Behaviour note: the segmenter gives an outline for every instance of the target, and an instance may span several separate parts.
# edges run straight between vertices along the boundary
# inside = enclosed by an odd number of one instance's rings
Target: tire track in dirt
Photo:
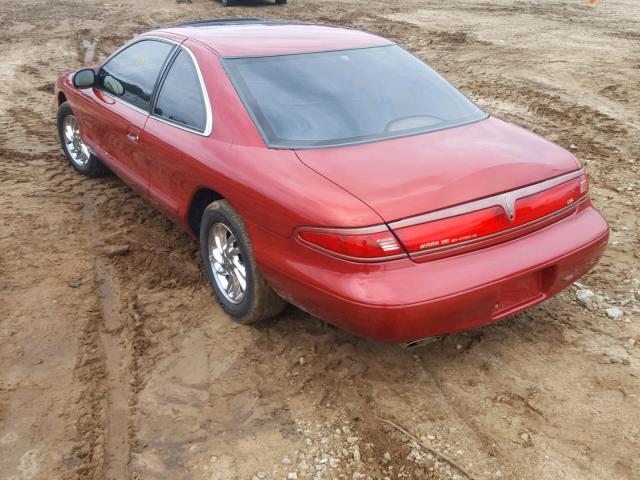
[[[106,396],[105,401],[105,443],[104,447],[105,467],[106,480],[117,480],[127,478],[127,467],[129,460],[128,429],[129,417],[128,411],[129,397],[129,384],[126,374],[126,369],[122,368],[122,362],[127,359],[127,351],[121,343],[119,334],[122,330],[119,308],[112,275],[103,258],[97,257],[95,264],[95,273],[99,300],[101,308],[102,318],[98,336],[105,367]]]
[[[104,411],[103,400],[106,394],[105,384],[103,380],[106,374],[105,369],[104,356],[99,344],[98,333],[102,319],[98,304],[96,309],[87,321],[81,334],[74,376],[81,386],[81,390],[75,402],[78,418],[76,425],[75,444],[62,461],[68,471],[63,477],[68,480],[77,479],[99,479],[103,477],[104,461]]]
[[[14,345],[12,358],[3,356],[1,373],[11,372],[15,361],[25,369],[25,388],[19,388],[12,392],[13,402],[6,402],[10,407],[19,405],[19,414],[2,419],[1,429],[14,427],[18,433],[15,449],[28,440],[31,455],[26,457],[18,450],[15,454],[19,460],[18,469],[26,476],[22,458],[28,458],[31,469],[52,478],[101,478],[101,411],[99,404],[102,392],[100,379],[104,370],[96,345],[95,334],[99,319],[90,284],[84,275],[86,260],[85,236],[82,228],[77,228],[71,219],[79,208],[76,176],[67,168],[59,153],[31,154],[0,148],[0,181],[2,185],[0,238],[6,242],[0,250],[1,293],[0,338],[8,325],[14,325],[15,333],[9,342],[0,341],[0,350],[9,353],[4,347]],[[13,459],[14,452],[4,451],[0,456],[0,470]],[[36,348],[37,361],[20,359],[32,349]],[[44,430],[50,441],[47,447],[39,446]],[[57,368],[68,359],[69,365],[62,375]],[[31,424],[20,426],[20,418],[33,419]],[[46,396],[53,386],[63,393]],[[40,394],[35,396],[29,391],[36,387]],[[38,275],[30,276],[28,271],[39,271]]]

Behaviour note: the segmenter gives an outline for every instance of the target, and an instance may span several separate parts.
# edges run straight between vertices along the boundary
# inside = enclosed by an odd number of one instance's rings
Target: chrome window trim
[[[389,223],[389,227],[394,231],[398,229],[435,221],[447,218],[461,215],[496,206],[502,207],[507,215],[512,211],[513,206],[517,200],[539,193],[578,177],[584,174],[584,168],[547,180],[525,187],[467,203],[399,220]]]
[[[172,39],[153,35],[142,35],[121,47],[113,53],[100,65],[99,70],[110,61],[115,56],[125,49],[141,41],[148,40],[153,40],[162,41],[176,45],[179,49],[182,48],[189,54],[193,62],[198,76],[205,105],[206,119],[205,130],[202,132],[165,119],[156,115],[151,111],[145,110],[127,101],[115,96],[111,93],[103,89],[96,88],[113,100],[131,108],[136,111],[168,125],[175,127],[188,132],[207,137],[211,134],[213,125],[212,110],[208,93],[200,68],[199,64],[192,51],[187,47],[181,43]],[[158,96],[163,85],[159,85],[160,89],[158,92]]]
[[[162,41],[176,45],[180,44],[174,40],[162,37],[149,35],[142,35],[134,38],[130,41],[126,43],[119,48],[106,58],[100,65],[97,69],[100,69],[110,61],[114,57],[127,48],[137,43],[142,40],[157,40]]]

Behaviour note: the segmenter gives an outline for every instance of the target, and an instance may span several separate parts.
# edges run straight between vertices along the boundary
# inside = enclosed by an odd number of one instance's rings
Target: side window
[[[201,132],[205,131],[207,118],[202,89],[196,69],[190,56],[185,50],[181,50],[175,59],[166,76],[158,96],[153,113],[158,116],[172,122]]]
[[[169,43],[153,40],[142,40],[128,47],[109,60],[100,70],[98,74],[98,87],[126,101],[143,109],[148,110],[153,90],[160,71],[173,46]]]

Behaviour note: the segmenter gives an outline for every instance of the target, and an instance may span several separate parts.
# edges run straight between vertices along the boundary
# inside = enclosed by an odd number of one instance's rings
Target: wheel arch
[[[205,187],[201,187],[195,191],[191,199],[187,212],[187,219],[189,227],[195,236],[199,236],[201,219],[204,211],[208,205],[215,201],[224,199],[224,196],[212,189]]]
[[[67,98],[64,92],[60,91],[57,96],[57,102],[58,106],[67,101]]]

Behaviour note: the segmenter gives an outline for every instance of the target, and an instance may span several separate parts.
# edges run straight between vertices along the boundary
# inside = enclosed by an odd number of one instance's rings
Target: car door
[[[216,142],[208,142],[212,127],[212,115],[209,97],[196,59],[190,49],[182,45],[173,58],[161,80],[151,114],[145,127],[145,133],[150,182],[149,197],[167,213],[175,217],[179,215],[180,206],[186,204],[194,182],[205,177],[204,166],[200,161],[204,155],[211,158],[216,156]]]
[[[98,70],[95,90],[97,108],[93,112],[88,131],[98,151],[98,156],[103,158],[126,182],[144,193],[148,192],[148,172],[144,146],[144,127],[147,120],[154,90],[163,67],[170,57],[177,44],[159,39],[143,38],[119,51],[106,61]]]

